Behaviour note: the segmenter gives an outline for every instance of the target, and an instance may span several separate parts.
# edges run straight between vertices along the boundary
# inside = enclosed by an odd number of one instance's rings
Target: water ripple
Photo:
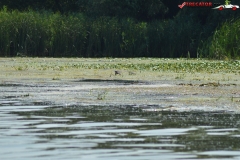
[[[240,114],[215,113],[207,112],[170,112],[164,111],[148,112],[137,110],[133,107],[128,107],[121,109],[113,107],[109,107],[97,106],[93,107],[81,106],[51,106],[45,105],[41,106],[29,105],[20,105],[14,106],[15,101],[6,101],[0,103],[5,105],[0,106],[0,151],[1,159],[86,159],[116,159],[120,160],[131,159],[185,159],[218,159],[223,158],[225,159],[240,158],[240,144],[238,140],[240,136],[239,126]]]

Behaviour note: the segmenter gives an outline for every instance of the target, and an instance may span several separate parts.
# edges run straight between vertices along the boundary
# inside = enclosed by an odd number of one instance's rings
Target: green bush
[[[231,59],[239,59],[240,57],[240,45],[239,47],[240,42],[239,38],[240,30],[239,25],[240,27],[240,19],[236,19],[238,20],[234,20],[223,23],[214,33],[213,36],[209,37],[207,41],[201,46],[202,50],[201,54],[205,52],[204,56],[213,59],[226,59],[224,60]]]
[[[211,42],[209,48],[211,58],[224,59],[235,59],[240,58],[240,45],[239,47],[240,41],[240,27],[239,29],[240,23],[240,19],[237,20],[232,22],[227,22],[223,24],[219,30],[216,30],[214,34]]]

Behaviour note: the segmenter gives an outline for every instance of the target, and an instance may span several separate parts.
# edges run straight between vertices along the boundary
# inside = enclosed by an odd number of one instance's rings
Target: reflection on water
[[[134,107],[124,106],[115,107],[95,106],[24,106],[10,105],[16,102],[6,102],[0,104],[0,151],[1,159],[88,159],[105,159],[109,158],[122,160],[131,159],[210,159],[225,159],[240,158],[240,134],[239,130],[240,122],[240,115],[234,114],[195,112],[188,113],[184,112],[146,112]]]

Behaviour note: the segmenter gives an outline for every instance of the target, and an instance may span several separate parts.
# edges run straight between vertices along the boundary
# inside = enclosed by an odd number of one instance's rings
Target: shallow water
[[[67,106],[31,105],[24,105],[17,101],[8,101],[0,100],[0,151],[1,159],[94,159],[117,159],[121,160],[132,159],[222,159],[240,159],[240,115],[217,112],[169,112],[165,111],[155,112],[144,111],[136,107],[128,106],[87,106],[71,105]]]
[[[19,105],[76,105],[80,106],[85,105],[118,106],[122,105],[129,106],[136,106],[149,111],[175,110],[180,111],[222,111],[240,113],[240,100],[239,85],[234,85],[230,86],[224,85],[216,87],[210,86],[200,86],[197,84],[186,85],[186,82],[182,83],[173,81],[167,81],[163,80],[159,81],[147,81],[125,80],[108,80],[88,79],[74,80],[70,79],[55,81],[43,79],[41,80],[31,80],[13,81],[5,81],[0,84],[0,104],[4,105],[5,101],[17,101],[10,104],[14,106]]]

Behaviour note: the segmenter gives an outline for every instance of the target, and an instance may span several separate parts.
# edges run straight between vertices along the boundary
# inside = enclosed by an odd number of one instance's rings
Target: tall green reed
[[[7,10],[3,9],[0,14],[0,27],[1,25],[0,32],[1,36],[0,41],[1,48],[0,55],[3,56],[15,56],[18,52],[33,56],[39,56],[37,55],[44,52],[44,50],[45,42],[47,34],[42,21],[41,15],[31,11],[27,12],[21,13],[17,11],[7,12]]]
[[[48,23],[49,27],[48,27],[50,38],[47,42],[48,44],[48,51],[50,56],[55,57],[71,57],[78,56],[80,57],[84,55],[84,50],[86,42],[87,33],[85,23],[84,17],[80,15],[75,16],[71,15],[69,16],[65,16],[58,14],[52,14],[52,15],[48,17]]]
[[[27,56],[49,56],[53,57],[70,56],[82,56],[84,51],[86,40],[87,33],[85,25],[85,20],[81,14],[68,16],[63,16],[59,14],[55,14],[47,12],[40,13],[31,11],[25,12],[13,11],[9,12],[5,7],[0,13],[0,35],[1,33],[0,42],[0,56],[15,56],[19,53],[23,54]]]
[[[212,38],[209,48],[211,55],[210,53],[211,58],[224,59],[235,59],[240,58],[240,45],[239,47],[240,41],[240,19],[239,19],[232,22],[226,22],[219,28],[221,29],[216,30]]]
[[[228,48],[227,53],[232,57],[239,56],[238,39],[238,29],[239,23],[233,24],[234,29],[230,29],[225,24],[225,28],[216,32],[210,45],[212,46],[201,43],[201,25],[195,19],[190,16],[182,15],[170,20],[157,20],[153,22],[141,22],[128,18],[119,19],[111,17],[106,17],[90,18],[79,13],[64,15],[45,11],[41,12],[31,11],[22,12],[16,11],[8,11],[6,7],[0,11],[0,56],[15,56],[19,53],[28,56],[51,57],[195,57],[201,52],[209,51],[209,54],[200,54],[205,57],[218,51],[218,56],[226,52],[226,48]],[[224,35],[232,38],[224,41]],[[202,44],[201,50],[197,50],[199,44]]]
[[[135,22],[134,20],[130,19],[123,19],[121,22],[121,29],[122,27],[121,34],[121,42],[122,40],[121,47],[121,51],[123,55],[121,56],[126,57],[135,57],[148,56],[148,52],[147,48],[148,43],[147,28],[147,23],[143,22]]]

